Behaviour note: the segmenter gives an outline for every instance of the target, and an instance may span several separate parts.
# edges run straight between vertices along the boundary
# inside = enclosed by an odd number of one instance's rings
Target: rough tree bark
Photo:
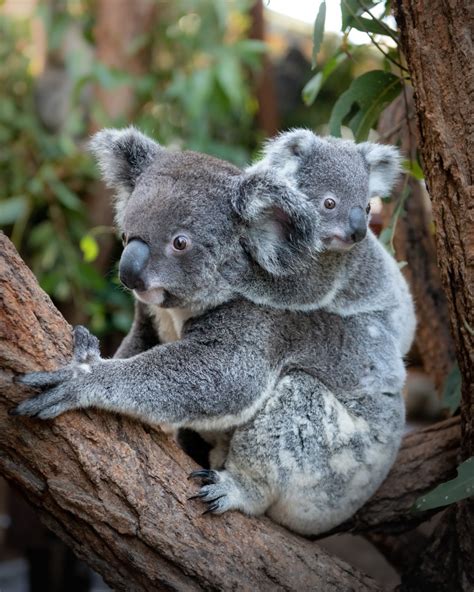
[[[472,46],[473,18],[472,4],[463,0],[433,0],[429,1],[396,0],[395,11],[401,34],[401,46],[406,58],[412,78],[423,167],[432,203],[441,278],[447,296],[451,327],[462,377],[461,425],[462,433],[461,460],[474,455],[474,246],[473,145],[474,54]],[[474,586],[474,539],[472,531],[474,520],[474,500],[471,498],[449,509],[433,535],[431,543],[419,559],[418,566],[403,578],[403,585],[406,590],[472,590]]]
[[[414,299],[417,304],[417,327],[415,344],[425,371],[440,393],[448,372],[452,369],[455,358],[454,345],[450,332],[449,319],[446,297],[442,288],[439,270],[436,261],[436,251],[431,217],[426,207],[424,191],[418,181],[408,175],[403,177],[393,194],[395,198],[383,208],[384,227],[389,224],[394,210],[397,206],[397,198],[401,199],[403,191],[408,184],[409,195],[405,202],[403,215],[398,220],[394,241],[394,246],[397,260],[407,262],[403,272],[410,286]],[[416,162],[417,147],[415,113],[412,88],[408,87],[384,112],[379,120],[378,129],[381,141],[399,146],[404,156]]]
[[[192,488],[185,476],[194,468],[191,462],[162,431],[124,417],[89,410],[69,413],[50,422],[7,417],[7,409],[29,393],[11,381],[14,374],[40,368],[51,369],[66,362],[71,352],[71,329],[43,292],[6,237],[0,234],[0,471],[26,495],[48,527],[54,531],[117,590],[297,590],[318,589],[326,591],[378,590],[376,583],[339,559],[329,557],[313,543],[290,533],[265,519],[250,519],[238,513],[230,513],[220,517],[202,516],[200,505],[186,500]],[[395,468],[380,490],[346,527],[355,530],[380,530],[397,528],[418,495],[453,473],[460,430],[454,418],[426,431],[407,437]]]

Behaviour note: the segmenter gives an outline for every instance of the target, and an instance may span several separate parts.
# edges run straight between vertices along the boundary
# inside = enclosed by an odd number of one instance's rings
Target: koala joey
[[[136,311],[133,327],[113,359],[101,359],[97,341],[83,326],[74,328],[74,359],[65,367],[53,372],[35,372],[19,377],[19,382],[41,390],[36,396],[19,404],[11,414],[52,418],[70,409],[93,407],[124,413],[150,423],[195,430],[212,445],[211,469],[192,472],[200,487],[196,496],[214,514],[236,509],[251,515],[265,514],[298,533],[315,535],[328,530],[350,517],[373,493],[389,471],[400,442],[404,413],[401,391],[405,376],[398,337],[376,306],[358,307],[356,315],[341,313],[342,302],[352,305],[349,286],[324,292],[311,276],[308,290],[297,275],[325,252],[317,229],[321,219],[308,186],[301,192],[293,178],[281,178],[266,166],[244,172],[220,160],[197,153],[168,151],[131,127],[123,131],[103,130],[93,138],[92,147],[106,181],[116,191],[116,220],[125,242],[119,268],[120,279],[135,295]],[[356,283],[365,283],[366,273],[350,270]],[[363,288],[371,301],[376,300],[377,287]],[[352,256],[363,242],[334,256]],[[358,239],[363,227],[358,216],[356,222]],[[291,277],[294,283],[293,293],[286,280]],[[334,199],[343,198],[334,189]]]
[[[413,302],[407,285],[395,261],[387,252],[368,227],[371,197],[388,195],[398,175],[400,156],[395,147],[367,142],[357,144],[347,140],[319,137],[309,130],[298,129],[282,134],[267,143],[262,159],[247,170],[259,176],[266,173],[275,183],[277,179],[285,180],[307,197],[314,209],[313,216],[315,228],[314,241],[304,257],[300,255],[294,268],[275,267],[272,276],[256,266],[242,283],[242,292],[257,303],[297,310],[323,309],[343,316],[352,316],[359,313],[383,314],[399,342],[401,354],[405,355],[412,343],[416,324]],[[370,332],[370,323],[365,329]]]

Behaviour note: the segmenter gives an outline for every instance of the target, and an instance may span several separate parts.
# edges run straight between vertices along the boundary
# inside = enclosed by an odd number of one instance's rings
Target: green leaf
[[[458,364],[456,363],[451,370],[446,379],[444,385],[442,399],[443,407],[449,408],[452,414],[457,410],[460,404],[461,396],[461,390],[462,378]]]
[[[420,181],[424,180],[424,174],[419,164],[416,160],[404,160],[403,163],[403,170],[410,174],[414,179]]]
[[[80,211],[82,207],[82,203],[77,195],[70,190],[60,179],[55,178],[51,178],[48,182],[52,190],[60,203],[65,207],[71,210]]]
[[[324,33],[326,14],[326,2],[322,1],[319,7],[318,13],[315,20],[313,32],[313,39],[312,62],[312,69],[314,70],[317,64],[316,58],[320,50],[323,37]]]
[[[361,17],[362,16],[358,16],[350,19],[348,23],[348,26],[363,32],[368,32],[376,34],[394,37],[396,38],[397,32],[381,22],[377,19]]]
[[[89,234],[87,234],[81,238],[80,243],[80,248],[83,253],[84,261],[89,263],[95,260],[99,253],[99,247],[97,242],[93,236]]]
[[[339,98],[334,105],[329,122],[330,133],[337,137],[341,137],[341,128],[343,121],[356,103],[359,110],[350,123],[355,139],[359,142],[367,139],[370,130],[377,120],[384,107],[396,98],[402,89],[402,84],[399,78],[392,73],[379,70],[373,70],[360,76],[352,82],[350,86]]]
[[[447,482],[440,484],[433,490],[427,494],[417,499],[411,511],[422,511],[445,506],[470,497],[474,494],[474,457],[471,457],[457,467],[457,477]]]
[[[320,91],[323,85],[336,68],[347,59],[347,54],[341,53],[333,57],[327,62],[322,71],[317,73],[315,76],[310,79],[303,89],[302,96],[304,102],[308,107],[313,103]]]
[[[7,199],[0,204],[0,225],[9,225],[15,223],[16,220],[23,216],[26,212],[28,208],[28,199],[24,196],[16,196]]]
[[[241,108],[243,101],[241,82],[241,74],[238,60],[233,56],[228,54],[223,56],[216,66],[216,77],[223,91],[232,107],[237,110]]]
[[[369,1],[369,0],[362,2],[359,0],[341,0],[341,7],[342,25],[341,30],[344,31],[351,26],[351,20],[355,19],[353,18],[362,14],[367,10],[369,10],[377,4],[380,3],[380,0],[376,1]]]

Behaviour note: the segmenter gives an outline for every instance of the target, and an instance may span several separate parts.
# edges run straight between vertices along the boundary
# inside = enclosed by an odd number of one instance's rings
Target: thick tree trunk
[[[236,512],[217,517],[202,515],[198,503],[186,501],[193,488],[185,476],[194,468],[192,461],[161,431],[124,417],[90,410],[69,413],[50,422],[7,417],[7,409],[29,393],[11,381],[15,373],[41,368],[51,369],[65,363],[71,352],[71,329],[38,286],[6,237],[0,233],[0,460],[0,471],[26,495],[48,527],[53,530],[117,590],[309,590],[377,590],[377,584],[339,559],[329,557],[313,543],[286,531],[266,519],[248,518]],[[417,495],[452,474],[459,435],[457,421],[452,419],[434,428],[406,438],[398,463],[382,488],[347,527],[358,530],[398,528]],[[409,517],[411,525],[421,518]]]
[[[401,43],[412,77],[419,135],[419,142],[425,175],[432,203],[441,278],[447,298],[453,337],[463,380],[461,410],[462,443],[461,459],[474,455],[474,226],[473,165],[474,140],[473,119],[474,77],[474,56],[472,45],[473,21],[472,3],[461,0],[432,0],[428,2],[405,0],[397,0],[395,8],[401,35]],[[472,590],[474,586],[474,537],[472,531],[474,503],[472,499],[461,503],[448,511],[432,538],[432,542],[420,560],[416,569],[403,580],[406,590],[419,589],[420,581],[429,590]]]
[[[418,181],[408,175],[403,178],[397,186],[393,200],[385,206],[383,211],[384,227],[389,224],[404,190],[408,186],[409,194],[405,201],[404,212],[397,222],[394,244],[397,260],[406,262],[403,272],[410,286],[414,299],[417,304],[417,327],[415,344],[425,371],[440,392],[455,359],[454,344],[450,333],[449,320],[446,298],[442,288],[439,270],[436,263],[436,253],[431,215],[427,208],[425,192]],[[408,87],[384,112],[379,122],[378,131],[382,141],[399,146],[404,156],[416,162],[417,149],[415,112],[412,89]]]

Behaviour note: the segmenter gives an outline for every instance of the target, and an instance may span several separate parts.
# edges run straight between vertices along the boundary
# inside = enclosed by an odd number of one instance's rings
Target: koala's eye
[[[125,233],[122,233],[121,235],[122,245],[125,246],[127,242],[127,237]]]
[[[187,236],[185,235],[177,235],[173,240],[172,245],[174,250],[178,251],[182,251],[186,249],[189,246],[190,242]]]
[[[369,203],[368,206],[366,208],[366,214],[368,215],[370,213],[371,209],[371,205]]]
[[[336,203],[334,199],[330,198],[326,198],[324,201],[324,207],[327,209],[334,209],[336,205]]]

